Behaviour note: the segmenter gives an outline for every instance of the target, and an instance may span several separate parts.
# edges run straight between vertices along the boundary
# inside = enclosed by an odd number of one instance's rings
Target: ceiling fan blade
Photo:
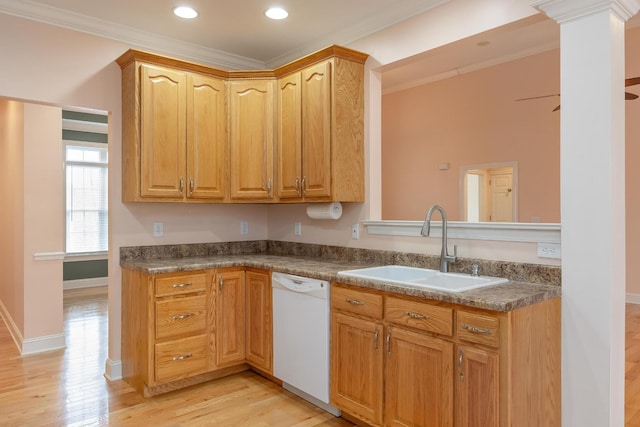
[[[560,110],[560,105],[557,106],[557,107],[552,110],[552,112],[555,112]]]
[[[625,92],[625,100],[633,100],[638,98],[638,95],[629,92]]]
[[[544,95],[540,96],[530,97],[518,99],[514,100],[516,101],[520,101],[537,99],[550,97],[559,96],[561,95],[559,94],[551,94],[549,95]]]
[[[625,79],[625,87],[636,85],[640,84],[640,77],[635,77],[633,78],[629,78]]]

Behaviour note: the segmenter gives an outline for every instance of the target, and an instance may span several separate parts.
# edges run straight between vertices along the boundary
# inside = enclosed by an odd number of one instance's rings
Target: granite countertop
[[[121,267],[140,271],[150,274],[156,274],[230,267],[251,267],[331,281],[336,281],[366,288],[390,292],[496,311],[505,312],[561,296],[561,287],[515,281],[510,281],[506,283],[457,293],[444,292],[374,280],[367,280],[338,276],[339,271],[374,266],[370,264],[343,261],[328,261],[316,258],[262,254],[247,254],[243,255],[220,255],[201,257],[141,260],[121,260]]]

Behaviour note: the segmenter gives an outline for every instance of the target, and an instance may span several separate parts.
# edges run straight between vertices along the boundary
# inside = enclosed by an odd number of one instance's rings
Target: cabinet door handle
[[[192,286],[192,283],[190,282],[186,283],[177,283],[172,285],[173,288],[183,288],[187,287]]]
[[[388,357],[392,356],[391,355],[390,339],[391,337],[391,328],[388,328],[385,340],[385,344],[387,352]]]
[[[219,289],[221,293],[223,290],[224,285],[223,281],[223,277],[221,275],[219,278]]]
[[[296,177],[295,181],[295,185],[294,187],[298,196],[300,196],[301,192],[300,187],[300,178],[298,177]]]
[[[191,353],[189,354],[178,356],[176,356],[171,359],[174,361],[180,361],[185,360],[193,356]]]
[[[460,381],[464,381],[463,364],[464,350],[461,349],[459,353],[458,363],[459,375]]]
[[[303,175],[301,187],[302,195],[305,196],[306,194],[306,177],[304,176]]]
[[[380,329],[376,328],[374,336],[374,348],[376,352],[379,350],[378,340],[379,338],[379,330]]]
[[[190,188],[189,195],[191,196],[193,195],[194,187],[194,181],[192,177],[189,178],[190,182]]]
[[[426,315],[424,315],[408,311],[405,311],[404,314],[413,319],[427,319],[430,318]]]
[[[346,301],[347,302],[350,304],[355,305],[363,305],[366,304],[362,301],[351,299],[352,298],[347,298]]]
[[[465,324],[461,324],[461,328],[475,334],[484,334],[491,335],[492,331],[489,329],[484,328],[480,328],[473,326],[472,326]]]
[[[184,187],[184,179],[181,175],[179,185],[179,193],[181,197],[183,195]]]
[[[268,197],[271,197],[272,193],[272,191],[271,178],[268,178],[267,183],[267,193]]]
[[[188,318],[194,316],[194,313],[185,313],[187,314],[177,315],[172,316],[173,320],[179,320]]]

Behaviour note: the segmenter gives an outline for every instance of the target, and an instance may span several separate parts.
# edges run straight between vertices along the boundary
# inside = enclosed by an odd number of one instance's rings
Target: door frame
[[[466,176],[469,171],[474,170],[485,170],[505,168],[512,168],[513,172],[512,184],[513,188],[513,194],[512,198],[513,208],[513,214],[514,222],[517,222],[518,214],[518,161],[511,161],[509,162],[500,162],[483,164],[467,165],[460,166],[459,183],[460,205],[460,212],[459,212],[461,220],[465,222],[467,221],[467,211],[466,207],[467,203],[467,195]]]

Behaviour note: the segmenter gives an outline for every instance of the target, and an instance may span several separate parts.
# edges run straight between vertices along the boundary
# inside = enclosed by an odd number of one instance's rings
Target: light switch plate
[[[163,223],[161,222],[156,222],[154,223],[153,224],[153,233],[154,237],[163,237]]]
[[[359,239],[359,224],[353,224],[352,227],[352,239],[357,240]]]
[[[296,236],[300,236],[301,234],[301,222],[295,222],[294,225],[294,233]]]

